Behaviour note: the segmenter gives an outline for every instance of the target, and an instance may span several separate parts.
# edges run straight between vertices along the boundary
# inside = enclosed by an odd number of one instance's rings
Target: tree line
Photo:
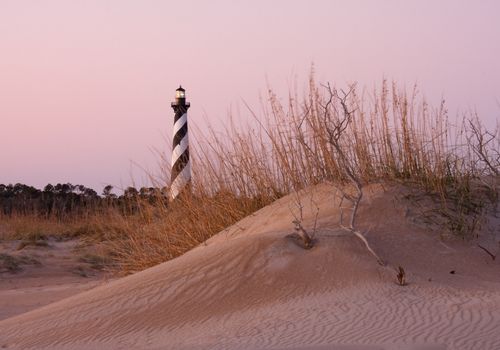
[[[94,189],[81,185],[74,185],[70,183],[52,185],[48,184],[41,190],[28,185],[18,183],[9,185],[0,184],[0,215],[6,216],[21,215],[34,215],[39,217],[64,219],[76,216],[82,216],[92,214],[104,209],[115,208],[125,215],[134,214],[139,208],[140,203],[147,201],[153,204],[162,201],[166,206],[168,202],[165,189],[150,187],[143,187],[139,189],[132,187],[127,187],[120,196],[113,193],[113,185],[105,186],[100,196]]]

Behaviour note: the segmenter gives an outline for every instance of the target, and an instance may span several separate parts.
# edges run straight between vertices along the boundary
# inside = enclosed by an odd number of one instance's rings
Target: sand
[[[12,317],[93,288],[107,281],[108,274],[92,265],[89,257],[92,257],[93,247],[89,245],[82,245],[78,239],[74,239],[59,241],[51,239],[40,241],[44,245],[27,245],[23,247],[23,242],[17,240],[11,241],[0,241],[0,254],[8,255],[21,262],[17,271],[10,271],[0,268],[0,320]]]
[[[388,266],[380,266],[359,240],[338,227],[339,212],[334,200],[335,190],[326,184],[296,196],[285,197],[234,225],[181,257],[133,275],[106,283],[93,289],[0,322],[0,347],[13,349],[332,349],[500,349],[500,259],[494,260],[473,243],[446,236],[440,231],[422,227],[412,203],[405,201],[400,188],[383,189],[380,185],[368,188],[359,215],[359,226],[374,249],[386,262]],[[293,213],[298,216],[297,197],[303,206],[303,226],[311,230],[318,212],[316,246],[310,250],[303,250],[287,235],[292,232]],[[483,229],[493,246],[498,243],[498,223],[493,215]],[[403,266],[407,273],[408,286],[396,285],[396,266]]]

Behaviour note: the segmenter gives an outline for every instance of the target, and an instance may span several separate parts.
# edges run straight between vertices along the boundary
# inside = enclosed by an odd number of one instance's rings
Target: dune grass
[[[312,78],[307,93],[302,99],[293,94],[283,101],[269,90],[268,103],[259,114],[249,109],[246,122],[232,120],[223,132],[212,130],[204,134],[198,132],[192,140],[193,181],[192,192],[169,206],[142,203],[141,215],[131,218],[116,216],[103,231],[109,235],[111,248],[123,271],[136,271],[180,255],[245,216],[283,196],[311,185],[327,182],[341,186],[348,182],[339,155],[329,141],[328,124],[342,119],[343,108],[336,99],[328,104],[328,97],[323,86],[316,84]],[[352,122],[342,131],[341,146],[357,177],[365,184],[382,181],[395,181],[416,187],[435,200],[434,214],[439,216],[445,228],[454,234],[466,238],[471,237],[484,209],[498,204],[499,130],[486,130],[477,116],[469,115],[454,123],[450,122],[444,102],[435,109],[418,96],[416,88],[409,93],[384,80],[380,89],[372,92],[360,92],[353,86],[346,101],[353,116]],[[162,173],[168,178],[168,168]]]
[[[46,241],[49,237],[59,240],[63,240],[80,237],[85,237],[91,235],[98,237],[102,236],[100,230],[103,213],[96,213],[92,215],[77,216],[62,220],[55,218],[48,219],[44,217],[33,215],[10,215],[8,216],[0,215],[0,240],[20,240],[30,242]]]
[[[326,182],[341,186],[349,182],[343,167],[345,163],[330,141],[332,126],[343,118],[343,107],[338,100],[329,98],[324,86],[318,84],[311,78],[308,91],[301,97],[292,92],[287,99],[281,99],[270,90],[262,112],[257,113],[248,108],[248,119],[244,121],[231,119],[226,130],[191,133],[191,158],[193,166],[192,192],[169,204],[162,200],[150,202],[137,199],[138,214],[124,216],[112,208],[82,223],[67,224],[47,223],[51,228],[42,228],[40,222],[32,223],[24,218],[15,226],[28,225],[23,230],[36,238],[49,232],[70,235],[90,236],[107,245],[108,253],[119,270],[125,273],[141,270],[180,255],[251,213],[285,195],[309,186]],[[436,209],[448,230],[464,238],[470,238],[485,209],[497,206],[500,162],[500,140],[499,129],[487,130],[476,115],[470,114],[454,122],[450,121],[444,101],[438,107],[432,107],[419,95],[416,86],[410,93],[393,84],[383,81],[379,90],[358,90],[354,85],[349,87],[345,102],[353,119],[342,131],[339,146],[352,168],[353,173],[363,185],[383,181],[393,181],[415,186],[436,200]],[[159,177],[152,178],[169,178],[169,169],[164,169]],[[159,188],[165,183],[157,183]]]

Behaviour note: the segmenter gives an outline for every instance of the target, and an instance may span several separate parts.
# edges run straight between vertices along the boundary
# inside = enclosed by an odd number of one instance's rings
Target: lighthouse
[[[185,91],[180,85],[176,91],[175,102],[172,102],[171,105],[175,113],[174,119],[173,136],[172,159],[170,197],[172,201],[184,190],[189,188],[191,180],[191,174],[189,154],[188,129],[187,116],[187,111],[190,107],[190,103],[186,102]]]

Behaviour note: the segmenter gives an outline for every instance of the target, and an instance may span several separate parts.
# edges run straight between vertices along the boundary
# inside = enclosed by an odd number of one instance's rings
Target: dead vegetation
[[[46,241],[50,238],[58,240],[63,240],[99,234],[100,223],[104,217],[104,213],[95,213],[94,215],[83,217],[74,217],[62,220],[55,218],[47,219],[43,217],[34,215],[12,215],[6,216],[0,214],[0,220],[1,224],[0,231],[0,240],[21,240],[27,242],[41,242]]]
[[[315,238],[317,226],[317,220],[319,213],[319,208],[316,204],[316,213],[314,222],[313,227],[311,232],[307,231],[303,226],[303,205],[302,205],[299,193],[295,193],[295,201],[298,212],[298,217],[291,208],[292,215],[294,216],[294,220],[292,222],[294,225],[294,233],[287,236],[297,241],[298,245],[305,249],[311,249],[316,242]],[[314,201],[311,198],[311,200],[314,205]]]
[[[40,265],[39,261],[32,257],[24,255],[15,256],[10,254],[0,253],[0,273],[7,272],[11,273],[15,273],[19,272],[23,270],[22,265]]]
[[[79,261],[84,263],[89,264],[90,268],[94,269],[95,270],[101,271],[105,269],[111,265],[112,263],[111,259],[109,257],[102,254],[95,254],[87,253],[80,257]]]
[[[20,242],[16,249],[17,250],[22,250],[27,247],[31,246],[32,247],[49,247],[49,243],[47,241],[43,240],[24,240]]]
[[[396,277],[397,279],[397,283],[401,286],[406,286],[407,284],[406,277],[406,273],[403,267],[399,265],[396,271],[397,273]]]
[[[356,172],[352,159],[346,156],[345,150],[342,146],[345,142],[344,138],[347,129],[353,121],[353,116],[354,110],[350,110],[347,105],[347,100],[349,96],[356,88],[353,84],[346,93],[341,89],[341,97],[337,90],[333,88],[329,84],[323,87],[327,90],[327,99],[326,104],[322,105],[320,126],[326,133],[327,138],[326,141],[331,147],[339,163],[339,169],[341,178],[347,179],[348,184],[347,186],[341,183],[335,184],[342,195],[340,202],[340,227],[349,232],[361,240],[367,249],[377,260],[379,264],[384,265],[384,263],[371,247],[362,233],[356,229],[355,222],[359,206],[363,196],[363,187],[362,182],[359,176]],[[306,248],[310,248],[312,244],[310,237],[301,225],[301,220],[293,220],[296,230],[303,241]],[[301,138],[302,146],[311,153],[310,156],[315,156],[312,151],[311,147],[306,142],[304,138]],[[344,224],[344,209],[350,210],[350,215],[348,225]],[[338,112],[333,106],[336,100],[341,106],[341,112]],[[351,206],[346,208],[343,205],[344,201],[348,201]],[[310,116],[306,114],[300,125],[306,120]]]
[[[32,221],[21,218],[19,223],[1,221],[8,227],[6,237],[38,241],[48,236],[91,238],[106,245],[106,255],[113,266],[124,273],[141,270],[180,255],[237,221],[281,197],[319,183],[330,183],[342,192],[340,225],[361,240],[378,262],[382,261],[356,226],[357,209],[363,198],[363,186],[374,182],[389,181],[412,186],[437,203],[434,213],[426,213],[430,220],[438,220],[453,235],[471,239],[477,235],[485,210],[498,210],[499,157],[499,129],[488,130],[476,116],[465,116],[462,121],[450,122],[444,101],[435,109],[421,98],[416,87],[408,93],[394,83],[382,82],[380,89],[372,91],[360,90],[353,84],[344,92],[330,85],[318,86],[311,77],[308,90],[301,99],[293,90],[287,99],[282,100],[271,91],[261,114],[248,109],[250,117],[247,122],[229,120],[226,130],[192,133],[190,149],[193,163],[192,193],[170,204],[160,200],[143,201],[138,196],[134,215],[125,215],[111,208],[84,222],[69,223]],[[314,246],[316,226],[312,229],[304,226],[299,214],[294,222],[294,229],[306,248]],[[169,166],[165,165],[158,175],[150,177],[158,189],[168,184]],[[165,164],[169,164],[168,157],[164,157]]]

